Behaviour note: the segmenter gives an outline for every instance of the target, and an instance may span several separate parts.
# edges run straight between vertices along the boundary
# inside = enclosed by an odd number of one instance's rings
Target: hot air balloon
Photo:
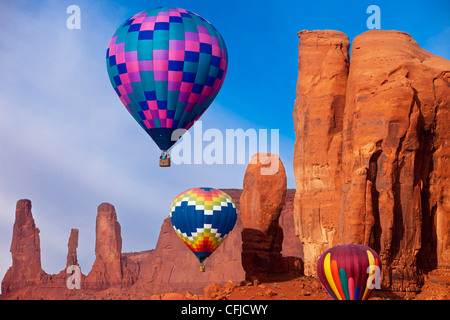
[[[322,284],[331,296],[336,300],[367,300],[372,292],[374,287],[379,287],[381,267],[380,258],[374,250],[366,246],[358,244],[347,244],[333,247],[324,252],[320,257],[317,263],[317,273]]]
[[[129,112],[139,124],[150,136],[162,151],[160,166],[170,166],[170,159],[167,152],[177,139],[197,121],[210,105],[218,93],[225,78],[228,62],[227,50],[222,36],[208,21],[196,14],[187,10],[176,8],[161,7],[141,12],[126,20],[116,31],[109,43],[106,55],[107,72],[112,85],[118,96]]]
[[[204,271],[203,261],[208,258],[226,238],[235,225],[237,218],[236,205],[229,195],[220,190],[202,187],[188,190],[178,195],[172,203],[170,210],[170,217],[173,227],[178,235],[197,257],[201,264],[200,270]]]

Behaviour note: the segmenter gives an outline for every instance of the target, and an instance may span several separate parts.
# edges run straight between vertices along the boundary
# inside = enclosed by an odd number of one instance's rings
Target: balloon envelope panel
[[[331,296],[336,300],[364,300],[368,299],[373,288],[371,280],[379,277],[381,270],[381,265],[380,258],[374,250],[366,246],[358,244],[347,244],[333,247],[324,252],[320,257],[317,263],[317,271],[320,281]],[[368,284],[369,275],[371,277],[369,283],[369,287]]]
[[[143,129],[152,137],[162,150],[167,150],[171,146],[170,135],[177,128],[189,129],[206,110],[219,92],[225,78],[228,64],[227,50],[222,36],[208,21],[192,12],[177,8],[161,7],[138,13],[124,22],[116,31],[109,43],[106,56],[108,74],[112,85],[123,104]],[[162,137],[168,141],[157,141],[156,137]]]
[[[171,205],[170,216],[172,224],[177,234],[196,256],[202,262],[223,242],[235,225],[237,218],[236,206],[231,197],[221,190],[210,188],[195,188],[186,191],[177,196]]]

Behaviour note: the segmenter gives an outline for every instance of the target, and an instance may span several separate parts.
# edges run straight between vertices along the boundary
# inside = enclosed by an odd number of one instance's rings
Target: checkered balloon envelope
[[[106,55],[107,70],[112,86],[120,99],[129,112],[139,124],[150,136],[162,151],[167,151],[177,141],[172,141],[172,133],[177,129],[189,129],[203,114],[217,95],[225,78],[228,62],[227,50],[222,36],[208,21],[196,14],[187,10],[176,8],[161,7],[141,12],[126,20],[115,32],[109,43]]]
[[[201,263],[214,252],[219,245],[226,239],[236,223],[237,217],[236,205],[229,195],[220,190],[209,188],[193,188],[178,195],[172,203],[170,210],[170,217],[173,227],[178,235],[191,250]]]

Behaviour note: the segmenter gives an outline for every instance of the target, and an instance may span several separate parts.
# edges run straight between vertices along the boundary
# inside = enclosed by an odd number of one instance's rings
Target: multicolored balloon
[[[223,191],[211,188],[193,188],[182,193],[176,197],[171,206],[170,211],[170,216],[173,227],[178,235],[183,241],[192,251],[201,263],[214,252],[214,251],[226,238],[235,225],[237,218],[236,206],[232,198]]]
[[[367,300],[374,288],[379,286],[381,267],[380,258],[374,250],[366,246],[358,244],[347,244],[333,247],[324,252],[320,257],[317,263],[317,273],[322,284],[331,296],[336,300]]]
[[[134,118],[156,143],[162,151],[166,151],[177,141],[172,141],[172,133],[179,128],[188,129],[195,123],[210,105],[218,93],[224,81],[228,63],[228,54],[223,38],[209,22],[195,13],[179,8],[160,7],[141,12],[126,20],[116,31],[109,43],[106,55],[107,69],[111,84],[122,102]]]

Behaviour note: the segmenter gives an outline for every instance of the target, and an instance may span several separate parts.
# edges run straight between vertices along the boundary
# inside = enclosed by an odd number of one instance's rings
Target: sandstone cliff
[[[341,163],[343,116],[345,103],[347,78],[349,65],[349,56],[348,51],[350,44],[347,36],[341,32],[326,30],[324,31],[303,31],[299,33],[299,72],[296,92],[297,96],[293,115],[296,138],[294,149],[294,172],[296,184],[296,192],[294,204],[294,219],[297,232],[303,243],[305,267],[305,274],[315,274],[315,262],[325,250],[337,244],[338,210],[339,206],[341,185]]]
[[[435,269],[449,268],[450,232],[449,164],[450,91],[449,87],[450,61],[426,52],[407,34],[402,32],[373,30],[357,36],[352,43],[351,63],[348,62],[348,39],[342,34],[329,31],[304,31],[299,33],[299,76],[294,114],[296,137],[294,164],[297,191],[294,207],[297,232],[304,244],[306,274],[313,274],[316,257],[327,248],[340,243],[362,243],[370,246],[378,252],[383,262],[382,282],[384,287],[396,291],[417,291],[421,285],[423,273]]]

